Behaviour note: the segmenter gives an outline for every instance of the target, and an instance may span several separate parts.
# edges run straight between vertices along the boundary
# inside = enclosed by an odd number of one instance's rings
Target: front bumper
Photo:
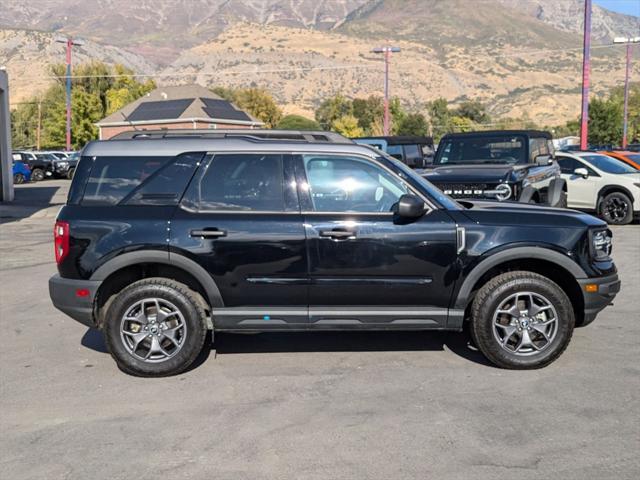
[[[93,304],[98,289],[101,283],[100,281],[78,280],[62,278],[57,274],[49,279],[49,291],[52,302],[55,307],[75,320],[89,327],[95,327],[93,311]]]
[[[613,274],[605,277],[582,279],[578,280],[583,295],[584,303],[584,320],[581,325],[587,325],[593,322],[599,312],[603,310],[606,306],[610,305],[617,294],[620,290],[621,286],[621,282],[617,274]],[[593,284],[597,285],[597,292],[586,292],[586,285],[591,285]]]

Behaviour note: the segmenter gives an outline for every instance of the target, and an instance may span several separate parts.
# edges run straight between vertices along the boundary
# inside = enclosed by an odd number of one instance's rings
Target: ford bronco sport
[[[455,202],[405,165],[376,149],[330,135],[288,132],[285,139],[270,131],[130,133],[129,138],[92,142],[83,149],[66,204],[59,213],[53,234],[58,273],[49,280],[50,295],[55,306],[84,325],[102,329],[111,355],[123,371],[144,377],[176,374],[190,366],[203,347],[208,330],[240,332],[338,330],[462,330],[467,324],[477,346],[491,362],[503,368],[525,369],[543,367],[557,358],[569,344],[574,326],[589,324],[613,299],[621,286],[611,256],[611,233],[604,222],[583,213],[524,204],[474,201]]]

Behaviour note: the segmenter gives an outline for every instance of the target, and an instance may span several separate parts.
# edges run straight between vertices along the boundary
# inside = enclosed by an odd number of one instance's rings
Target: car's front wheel
[[[195,293],[183,284],[165,278],[149,278],[134,283],[121,291],[109,305],[104,324],[107,347],[121,370],[130,374],[149,377],[175,375],[187,369],[194,361],[202,349],[207,334],[206,314]]]
[[[630,198],[625,194],[621,192],[614,192],[605,196],[600,203],[599,210],[599,216],[609,224],[618,225],[624,225],[630,223],[633,218],[633,204]]]
[[[545,277],[536,273],[524,271],[515,271],[502,274],[492,279],[477,292],[472,307],[472,328],[477,346],[490,361],[499,367],[513,369],[531,369],[544,367],[559,357],[569,344],[575,323],[575,317],[571,302],[565,293],[556,283]]]
[[[34,168],[31,174],[31,179],[33,182],[37,182],[41,181],[45,178],[45,174],[43,169],[39,168]]]

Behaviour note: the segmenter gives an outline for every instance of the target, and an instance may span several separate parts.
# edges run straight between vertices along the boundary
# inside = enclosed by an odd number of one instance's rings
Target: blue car
[[[14,184],[20,184],[25,183],[30,181],[31,172],[28,166],[24,163],[20,161],[13,161],[13,174]]]

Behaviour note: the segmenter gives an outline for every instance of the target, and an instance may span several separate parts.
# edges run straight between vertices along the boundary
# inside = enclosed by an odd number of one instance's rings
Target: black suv
[[[560,177],[560,170],[555,158],[551,135],[547,132],[526,130],[513,130],[511,131],[490,131],[447,134],[440,141],[433,164],[429,170],[421,172],[427,179],[453,198],[487,199],[542,204],[563,208],[567,207],[567,186],[565,180]]]
[[[331,330],[462,330],[467,325],[477,346],[497,366],[521,369],[543,367],[558,357],[568,345],[574,326],[588,324],[613,299],[621,286],[611,257],[611,233],[604,222],[583,213],[515,203],[455,202],[404,164],[371,147],[314,138],[287,139],[261,138],[259,133],[192,133],[187,137],[165,135],[91,142],[83,151],[65,204],[55,223],[54,246],[59,273],[49,280],[50,295],[56,307],[85,325],[103,329],[109,350],[122,370],[144,376],[176,374],[188,367],[202,350],[208,330],[240,332]]]

